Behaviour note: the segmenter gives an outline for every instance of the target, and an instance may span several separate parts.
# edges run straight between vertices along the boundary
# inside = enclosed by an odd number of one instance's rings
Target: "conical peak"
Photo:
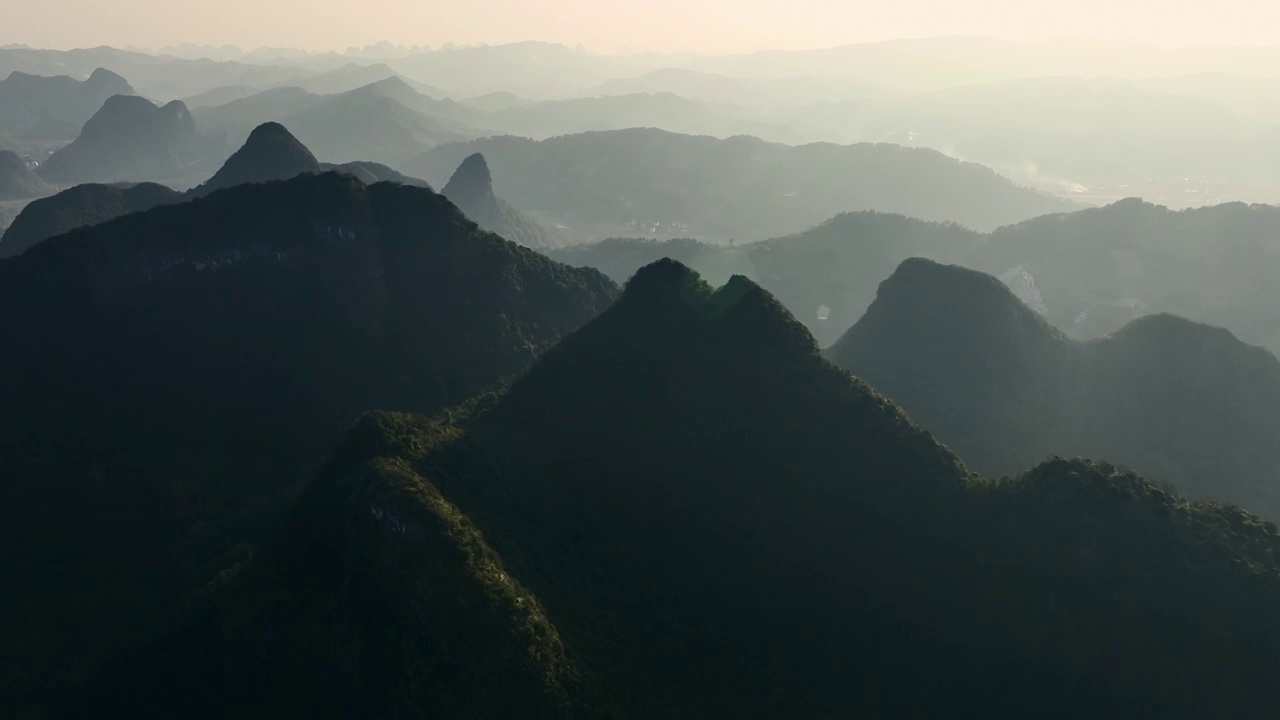
[[[442,192],[450,198],[459,197],[466,198],[493,194],[492,178],[490,169],[484,156],[480,153],[475,153],[466,158],[459,166]]]

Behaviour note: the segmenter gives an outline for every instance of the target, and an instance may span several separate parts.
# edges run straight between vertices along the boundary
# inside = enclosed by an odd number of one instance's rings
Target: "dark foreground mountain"
[[[478,153],[466,158],[459,166],[441,192],[459,207],[469,217],[483,228],[528,247],[546,250],[560,243],[544,228],[495,195],[490,171],[484,156]]]
[[[68,76],[43,76],[14,72],[0,83],[0,130],[18,138],[30,140],[70,140],[75,138],[87,120],[95,114],[110,97],[117,95],[136,95],[135,91],[123,77],[102,68],[97,68],[86,80],[80,81]]]
[[[103,664],[152,637],[199,589],[252,556],[263,521],[294,496],[301,480],[353,418],[374,407],[430,412],[466,399],[500,378],[525,368],[535,356],[610,304],[617,288],[596,271],[575,271],[479,229],[444,198],[426,189],[384,183],[368,187],[350,176],[328,173],[281,182],[243,185],[183,204],[163,206],[54,238],[0,264],[0,305],[23,310],[4,314],[0,325],[8,350],[0,360],[2,418],[0,466],[4,542],[27,550],[5,556],[2,577],[27,579],[24,590],[3,600],[3,693],[39,706],[81,684]]]
[[[42,196],[50,193],[55,189],[42,180],[28,167],[20,156],[13,152],[0,150],[0,201],[18,200]]]
[[[45,239],[77,229],[94,225],[131,213],[149,209],[158,205],[180,201],[183,195],[163,185],[151,183],[109,185],[97,184],[78,185],[47,198],[36,200],[26,205],[0,239],[0,258],[17,255]]]
[[[196,157],[198,145],[194,122],[187,108],[178,100],[159,107],[142,97],[115,94],[102,107],[85,125],[74,141],[56,152],[40,167],[39,173],[48,182],[65,185],[95,182],[149,181],[176,177],[189,172]]]
[[[154,183],[143,183],[131,186],[83,185],[71,188],[43,201],[32,203],[20,213],[0,242],[0,257],[19,254],[38,242],[73,229],[101,223],[128,213],[147,209],[162,204],[204,196],[216,190],[246,183],[288,179],[303,173],[315,173],[328,170],[350,175],[364,183],[393,182],[430,189],[425,181],[409,177],[378,163],[360,162],[337,165],[317,162],[312,154],[283,127],[275,123],[266,123],[254,131],[244,146],[234,154],[210,180],[183,194]]]
[[[680,135],[651,129],[631,129],[558,137],[539,142],[515,137],[495,137],[440,146],[407,166],[406,171],[439,184],[468,156],[482,152],[494,173],[496,193],[524,212],[550,216],[588,239],[636,234],[693,237],[716,242],[760,240],[796,232],[845,212],[874,209],[934,221],[953,221],[980,231],[1071,208],[1064,202],[1021,187],[981,166],[959,162],[934,151],[873,144],[785,146],[743,136],[726,139]]]
[[[874,299],[878,284],[905,259],[920,255],[939,258],[962,258],[983,239],[982,235],[953,224],[929,223],[900,216],[873,212],[845,213],[802,233],[761,242],[733,246],[715,245],[686,239],[666,241],[639,239],[618,239],[554,250],[550,256],[571,265],[596,267],[618,282],[624,282],[640,267],[664,257],[675,259],[694,269],[713,282],[723,283],[736,273],[750,278],[774,294],[810,331],[824,348],[832,344],[860,317]]]
[[[1280,383],[1280,363],[1269,351],[1243,344],[1228,332],[1168,315],[1140,318],[1115,334],[1089,342],[1071,340],[1019,300],[996,278],[966,269],[913,258],[885,282],[865,316],[831,349],[832,358],[894,399],[981,473],[1008,475],[1051,454],[1085,455],[1122,463],[1152,479],[1170,483],[1186,494],[1231,502],[1272,518],[1280,518]]]
[[[291,700],[329,716],[465,717],[546,714],[549,688],[565,688],[570,712],[618,717],[933,717],[965,713],[994,717],[1269,716],[1279,693],[1271,679],[1280,669],[1280,622],[1270,610],[1280,598],[1275,527],[1232,507],[1188,502],[1114,467],[1056,459],[1012,481],[982,481],[881,395],[823,360],[811,337],[766,292],[741,277],[714,292],[686,268],[667,260],[641,270],[614,306],[549,352],[507,390],[430,421],[380,413],[358,423],[300,502],[280,541],[229,574],[172,636],[103,680],[95,708],[148,707],[169,715],[269,714]],[[482,599],[477,598],[476,568],[489,573]]]

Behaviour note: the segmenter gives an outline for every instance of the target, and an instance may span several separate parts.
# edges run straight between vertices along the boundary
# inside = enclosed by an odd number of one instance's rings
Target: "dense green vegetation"
[[[966,269],[913,258],[880,286],[878,297],[861,320],[829,351],[834,360],[894,399],[980,473],[1010,475],[1052,454],[1081,455],[1121,462],[1151,479],[1172,484],[1187,495],[1228,501],[1277,520],[1280,514],[1280,393],[1280,362],[1268,351],[1241,343],[1228,332],[1168,315],[1155,315],[1134,321],[1114,335],[1087,342],[1069,339],[1023,303],[996,278]]]
[[[579,680],[560,684],[578,712],[615,717],[896,717],[952,714],[1199,717],[1208,712],[1263,718],[1278,699],[1270,679],[1280,667],[1280,623],[1269,610],[1280,597],[1280,540],[1272,525],[1231,507],[1187,501],[1112,466],[1057,458],[1014,480],[982,481],[881,395],[822,359],[811,337],[764,290],[738,277],[716,292],[679,264],[667,260],[641,270],[615,305],[546,354],[505,392],[484,396],[435,420],[377,414],[356,425],[297,509],[295,518],[328,518],[285,534],[321,547],[284,568],[256,557],[244,571],[244,592],[266,593],[246,621],[235,589],[214,605],[221,637],[289,637],[264,656],[229,642],[205,662],[232,669],[265,656],[271,692],[348,702],[355,695],[382,709],[407,696],[429,698],[440,645],[421,646],[422,668],[404,667],[399,645],[329,645],[329,618],[361,628],[369,608],[349,600],[354,594],[389,603],[389,618],[373,626],[401,629],[405,603],[446,603],[413,582],[450,572],[461,593],[413,626],[412,641],[444,618],[469,617],[482,634],[491,608],[516,594],[546,611],[522,633],[537,628],[532,658],[559,657],[546,642],[553,627]],[[512,579],[471,608],[472,566],[450,561],[405,577],[394,570],[415,565],[394,544],[399,526],[419,538],[420,553],[438,552],[441,507],[464,512],[496,556],[473,550]],[[529,676],[492,669],[491,701],[528,697]],[[358,651],[299,660],[306,672],[282,674],[290,646],[318,644]],[[162,671],[122,675],[149,688],[184,679],[185,663],[171,661]],[[241,704],[205,693],[186,701],[208,715]],[[344,558],[366,558],[377,508],[384,539],[366,567]],[[205,644],[179,644],[159,657],[184,658],[204,652]],[[416,678],[380,697],[386,678]],[[365,660],[379,675],[345,670]],[[477,639],[480,658],[495,646]],[[335,608],[316,624],[317,608]],[[467,684],[475,666],[461,662]],[[202,614],[184,627],[204,627]]]
[[[35,200],[24,207],[0,239],[0,257],[17,255],[45,239],[77,229],[96,225],[130,213],[146,210],[159,205],[176,202],[182,198],[182,194],[156,183],[140,183],[135,185],[121,184],[112,185],[94,184],[78,185],[47,198]]]
[[[23,310],[4,314],[0,328],[15,352],[0,353],[0,373],[23,381],[0,386],[0,435],[10,440],[0,458],[2,523],[6,544],[31,550],[4,556],[0,577],[29,579],[23,592],[6,595],[2,610],[3,695],[29,692],[36,703],[83,684],[106,661],[149,639],[196,589],[243,563],[261,535],[262,523],[290,500],[328,446],[352,419],[374,407],[427,412],[462,401],[515,371],[611,303],[617,287],[597,272],[570,269],[479,229],[441,196],[425,189],[389,184],[366,186],[350,176],[328,173],[274,183],[243,185],[187,203],[164,206],[63,235],[0,263],[0,305]]]

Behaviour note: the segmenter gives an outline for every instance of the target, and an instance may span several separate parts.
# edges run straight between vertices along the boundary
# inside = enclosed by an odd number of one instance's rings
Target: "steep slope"
[[[1267,351],[1238,342],[1229,332],[1166,315],[1142,318],[1114,335],[1086,343],[1070,340],[1022,302],[996,278],[973,271],[917,259],[905,262],[882,286],[869,311],[830,351],[836,361],[886,393],[982,473],[1009,474],[1051,454],[1087,455],[1122,463],[1153,479],[1170,483],[1188,495],[1232,502],[1272,518],[1280,518],[1280,450],[1273,440],[1280,431],[1280,362]]]
[[[579,716],[570,704],[577,674],[537,599],[510,576],[479,530],[429,482],[401,462],[366,457],[407,451],[395,435],[402,416],[370,414],[352,429],[299,501],[278,540],[200,600],[181,631],[103,679],[83,703],[101,713],[105,707],[138,708],[190,717],[221,717],[230,706],[254,716],[305,714],[320,717],[370,713],[379,717],[493,717],[550,718]],[[317,582],[338,592],[317,591]],[[164,681],[139,683],[139,676]]]
[[[26,205],[0,239],[0,257],[17,255],[45,239],[80,228],[95,225],[131,213],[149,209],[156,206],[180,201],[183,195],[169,188],[155,183],[109,185],[97,184],[78,185],[49,197],[36,200]]]
[[[99,111],[89,120],[75,140],[49,157],[37,172],[48,182],[66,185],[90,182],[109,182],[155,180],[175,177],[187,170],[197,145],[194,121],[181,101],[173,101],[160,108],[140,96],[115,95],[108,99]]]
[[[440,183],[469,154],[483,153],[494,172],[496,193],[523,211],[550,215],[562,224],[595,238],[632,235],[637,227],[647,234],[698,238],[715,242],[761,240],[796,232],[846,212],[871,209],[935,221],[953,221],[981,231],[1048,213],[1071,209],[1067,203],[1020,187],[980,165],[959,162],[934,151],[873,144],[784,146],[742,136],[726,139],[686,136],[645,128],[557,137],[538,142],[505,136],[441,146],[405,167],[406,172]]]
[[[380,415],[358,424],[332,467],[350,469],[340,494],[361,518],[348,526],[358,531],[378,517],[393,534],[403,513],[392,491],[361,493],[370,467],[428,484],[473,521],[503,560],[503,572],[536,596],[582,678],[574,696],[584,709],[615,717],[893,717],[984,712],[989,717],[1060,716],[1268,716],[1278,693],[1269,679],[1280,667],[1280,623],[1268,609],[1280,598],[1275,527],[1231,507],[1192,503],[1165,493],[1133,474],[1084,461],[1054,460],[1013,481],[980,481],[893,404],[821,359],[811,338],[766,292],[740,277],[715,292],[679,264],[666,260],[639,271],[615,305],[546,354],[504,393],[488,395],[435,421]],[[335,603],[349,591],[323,566],[302,569],[306,594],[271,607]],[[286,617],[263,626],[233,623],[225,636],[277,637]],[[163,688],[186,671],[173,662],[159,675],[134,675]],[[432,548],[430,525],[403,524]],[[353,570],[353,588],[384,564],[374,559],[374,571]],[[318,622],[305,635],[320,643],[329,631]],[[399,628],[396,616],[377,627]],[[417,650],[430,659],[435,644]]]
[[[54,189],[28,168],[22,158],[13,152],[0,150],[0,201],[19,200],[50,194]]]
[[[101,108],[108,98],[117,95],[136,95],[135,91],[123,77],[102,68],[96,68],[86,80],[80,81],[67,76],[47,77],[14,72],[0,82],[0,130],[17,138],[51,140],[73,140],[86,122]]]
[[[531,248],[548,249],[560,243],[544,228],[499,198],[494,194],[491,173],[483,155],[477,153],[466,158],[459,166],[441,192],[459,207],[470,218],[478,223],[484,229]]]
[[[314,155],[283,126],[278,123],[264,123],[254,130],[241,148],[229,158],[212,178],[192,191],[195,196],[205,195],[218,190],[249,182],[262,182],[288,179],[300,174],[319,172],[321,168]]]
[[[480,230],[443,197],[425,189],[390,184],[364,185],[350,176],[328,173],[281,182],[243,185],[186,203],[160,207],[51,239],[0,265],[0,304],[23,311],[4,314],[0,329],[19,352],[2,354],[0,374],[21,379],[0,390],[5,412],[0,435],[14,440],[0,456],[6,541],[34,549],[3,561],[3,577],[41,577],[28,591],[5,602],[5,691],[74,688],[107,660],[134,647],[160,629],[150,618],[165,618],[201,586],[242,562],[267,519],[293,497],[300,480],[351,418],[376,407],[429,412],[460,401],[529,364],[535,356],[611,303],[617,288],[597,272],[572,270]],[[51,526],[20,507],[56,511],[64,521]]]

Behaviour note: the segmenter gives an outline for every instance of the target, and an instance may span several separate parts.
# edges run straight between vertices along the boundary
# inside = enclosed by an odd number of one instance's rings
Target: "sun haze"
[[[988,35],[1014,40],[1072,37],[1136,41],[1164,45],[1263,45],[1280,43],[1280,6],[1268,0],[1222,0],[1213,4],[1187,0],[1082,0],[1046,3],[1021,0],[815,0],[651,0],[641,3],[624,0],[475,0],[466,4],[436,0],[194,0],[178,3],[167,0],[54,0],[7,3],[0,42],[67,48],[106,44],[157,47],[179,42],[334,49],[386,40],[399,44],[500,43],[532,39],[583,45],[594,51],[642,50],[728,53],[767,49],[801,49],[898,38],[950,35]]]

